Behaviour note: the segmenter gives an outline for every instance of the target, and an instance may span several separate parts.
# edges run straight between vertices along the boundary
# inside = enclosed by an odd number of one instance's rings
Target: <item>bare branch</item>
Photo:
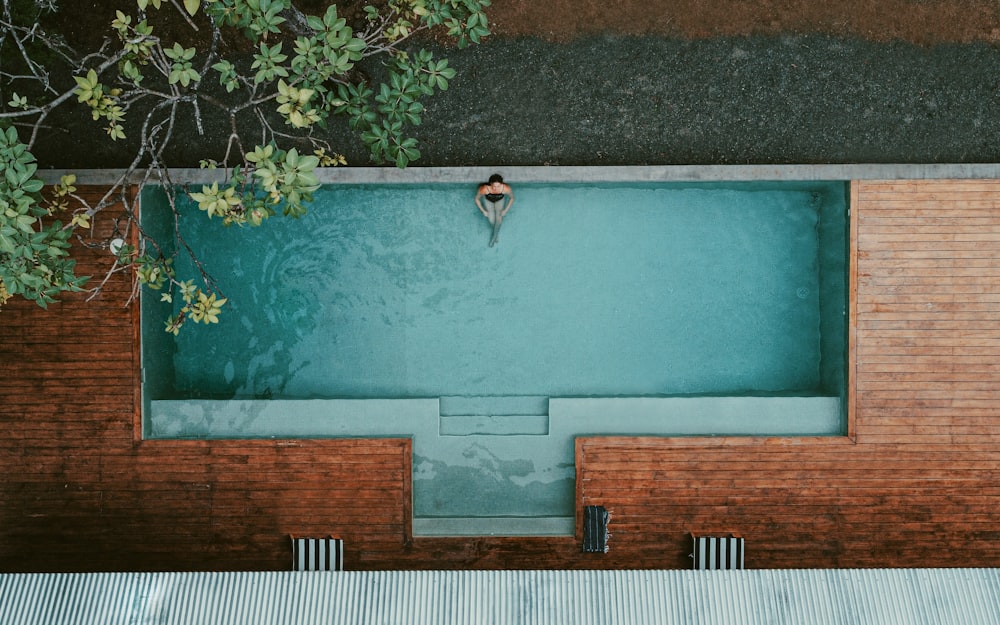
[[[177,11],[193,30],[198,31],[199,29],[196,24],[192,21],[187,12],[176,0],[170,0],[171,4],[174,6]]]

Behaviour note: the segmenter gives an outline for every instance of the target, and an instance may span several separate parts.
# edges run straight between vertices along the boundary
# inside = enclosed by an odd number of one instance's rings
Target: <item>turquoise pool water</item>
[[[842,322],[844,305],[842,266],[835,284],[822,284],[820,234],[824,211],[843,217],[845,203],[842,184],[812,185],[801,188],[722,187],[701,185],[574,187],[521,186],[496,248],[488,248],[489,226],[472,205],[470,187],[347,187],[320,191],[310,214],[302,220],[275,219],[261,229],[222,228],[197,214],[185,219],[185,233],[230,301],[218,327],[188,325],[168,348],[172,364],[157,397],[258,398],[501,396],[632,396],[696,394],[828,393],[842,383],[843,338],[824,348],[823,317]],[[161,324],[148,314],[150,330],[159,333]]]
[[[176,339],[161,330],[171,305],[143,297],[144,430],[149,437],[413,436],[414,440],[414,515],[419,519],[495,518],[540,517],[563,519],[560,533],[573,531],[573,437],[583,434],[842,434],[846,351],[847,198],[843,182],[703,184],[515,185],[517,200],[493,249],[487,246],[492,231],[472,202],[475,185],[338,186],[321,189],[311,212],[302,220],[275,219],[260,229],[224,228],[185,205],[182,231],[230,300],[218,326],[187,325]],[[161,198],[152,192],[143,197],[145,228],[163,233],[166,225],[154,220]]]

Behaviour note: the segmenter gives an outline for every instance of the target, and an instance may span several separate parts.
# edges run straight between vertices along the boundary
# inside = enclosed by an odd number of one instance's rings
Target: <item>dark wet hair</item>
[[[488,184],[491,184],[497,182],[503,183],[503,179],[501,175],[499,174],[494,174],[490,176],[488,180]]]

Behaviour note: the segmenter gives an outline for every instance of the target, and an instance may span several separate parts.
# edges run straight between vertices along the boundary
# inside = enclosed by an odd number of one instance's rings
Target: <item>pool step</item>
[[[445,396],[439,398],[440,413],[441,417],[450,416],[483,415],[495,416],[532,415],[542,416],[548,415],[549,399],[544,396]]]
[[[497,435],[502,436],[525,435],[547,435],[549,429],[548,410],[549,398],[540,396],[449,396],[440,398],[439,403],[440,416],[439,427],[439,435],[447,436]]]
[[[413,535],[427,537],[472,536],[573,536],[575,531],[575,518],[568,517],[418,517],[413,519]]]
[[[440,417],[439,424],[439,435],[444,436],[462,436],[485,435],[507,436],[520,435],[549,435],[549,419],[547,415],[450,415]]]

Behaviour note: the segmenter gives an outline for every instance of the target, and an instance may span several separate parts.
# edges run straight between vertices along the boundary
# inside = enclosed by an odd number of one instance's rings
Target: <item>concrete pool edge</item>
[[[501,172],[508,180],[523,183],[610,182],[708,182],[854,180],[988,179],[1000,179],[1000,163],[942,164],[858,164],[723,165],[603,166],[508,166],[410,167],[403,170],[393,167],[359,167],[321,168],[316,171],[321,184],[367,184],[458,183],[483,180],[494,172]],[[62,174],[76,174],[78,185],[106,185],[118,183],[124,173],[119,169],[50,169],[37,172],[45,183],[56,183]],[[170,170],[172,182],[176,184],[210,183],[222,179],[223,170],[179,168]],[[141,171],[128,178],[127,182],[134,185],[143,179]]]

